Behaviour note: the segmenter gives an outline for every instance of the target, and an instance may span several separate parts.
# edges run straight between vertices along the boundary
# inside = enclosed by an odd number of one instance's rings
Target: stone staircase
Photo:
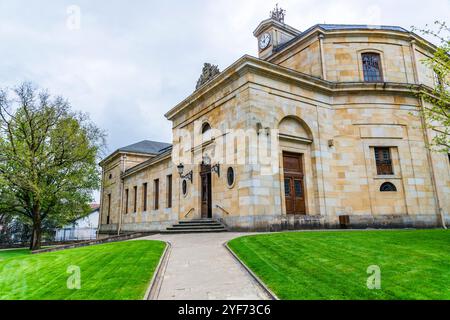
[[[178,233],[207,233],[220,232],[224,232],[228,231],[226,227],[220,222],[216,220],[212,219],[194,219],[192,220],[182,220],[177,223],[171,227],[168,227],[165,231],[161,232],[167,234]]]

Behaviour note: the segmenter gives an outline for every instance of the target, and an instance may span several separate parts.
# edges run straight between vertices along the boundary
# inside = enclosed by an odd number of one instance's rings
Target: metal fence
[[[97,238],[97,229],[95,228],[63,228],[65,229],[60,229],[56,230],[55,234],[54,241],[62,242],[67,241],[76,241],[93,240]]]

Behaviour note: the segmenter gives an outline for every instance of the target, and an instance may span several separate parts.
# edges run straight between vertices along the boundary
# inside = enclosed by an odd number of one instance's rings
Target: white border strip
[[[165,267],[167,264],[167,262],[171,248],[171,244],[169,242],[165,242],[166,246],[158,264],[153,274],[153,276],[150,282],[146,292],[144,296],[143,300],[155,300],[156,295],[159,291],[162,281],[161,281],[164,273]]]
[[[223,244],[223,245],[231,254],[246,270],[253,278],[262,288],[271,298],[273,300],[280,300],[276,295],[276,294],[272,292],[252,270],[231,250],[228,245],[229,241],[228,241]]]

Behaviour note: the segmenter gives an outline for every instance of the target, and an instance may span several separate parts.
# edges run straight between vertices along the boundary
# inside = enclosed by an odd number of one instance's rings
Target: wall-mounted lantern
[[[193,182],[193,172],[192,170],[185,175],[183,175],[184,170],[184,166],[181,162],[177,167],[180,178],[184,180],[185,179],[190,180],[192,184]]]
[[[215,172],[218,176],[219,178],[220,176],[220,164],[218,163],[214,165],[211,168],[211,172]]]
[[[215,172],[220,178],[220,164],[218,163],[214,165],[211,165],[211,158],[207,155],[209,154],[205,154],[203,157],[203,164],[209,166],[211,166],[211,172]]]

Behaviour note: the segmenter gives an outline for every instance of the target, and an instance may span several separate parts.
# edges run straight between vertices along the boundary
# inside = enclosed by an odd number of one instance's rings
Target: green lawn
[[[0,263],[4,260],[14,257],[17,257],[30,254],[30,251],[27,249],[7,249],[5,250],[0,250]]]
[[[126,241],[40,254],[32,255],[25,249],[0,251],[0,300],[27,300],[31,299],[40,300],[135,300],[143,298],[147,288],[165,247],[165,243],[157,241]],[[80,267],[80,289],[69,289],[67,284],[74,284],[72,280],[75,273],[68,272],[70,266]]]
[[[316,232],[285,233],[249,236],[231,240],[229,246],[258,276],[280,299],[294,299],[299,300],[322,299],[330,300],[351,299],[450,299],[450,231],[438,230],[420,230],[416,231]],[[381,273],[381,290],[369,290],[367,286],[368,277],[372,275],[367,273],[368,267],[374,265],[379,266]]]

